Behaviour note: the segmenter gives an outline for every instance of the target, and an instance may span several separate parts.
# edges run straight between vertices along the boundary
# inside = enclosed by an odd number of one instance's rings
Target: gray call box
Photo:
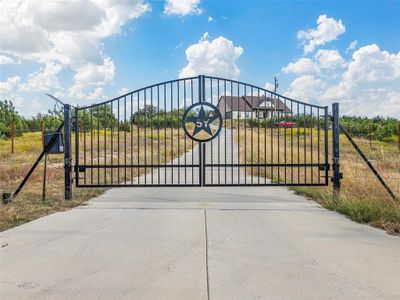
[[[44,135],[44,147],[45,149],[50,142],[53,136],[56,136],[56,139],[53,145],[47,152],[49,154],[57,154],[64,153],[63,137],[61,133],[59,132],[45,132]]]

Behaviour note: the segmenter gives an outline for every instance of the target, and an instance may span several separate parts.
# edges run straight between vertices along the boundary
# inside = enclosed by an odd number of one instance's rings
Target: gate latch
[[[319,167],[319,171],[325,171],[325,170],[329,171],[330,169],[330,164],[325,164],[327,165],[320,165]]]
[[[81,173],[86,171],[86,167],[84,166],[75,165],[74,167],[75,169],[75,173],[78,169],[78,173],[79,171]]]

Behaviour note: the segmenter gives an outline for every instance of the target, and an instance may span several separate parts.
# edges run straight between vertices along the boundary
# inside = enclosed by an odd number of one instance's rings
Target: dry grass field
[[[0,231],[54,212],[60,211],[83,204],[89,199],[105,191],[100,188],[73,188],[73,201],[64,201],[64,185],[63,154],[49,155],[47,173],[46,200],[42,202],[42,187],[44,163],[40,163],[20,194],[8,205],[0,204]],[[125,134],[122,130],[119,134],[119,147],[124,154],[120,155],[120,164],[124,163],[126,158],[128,163],[162,163],[170,161],[191,149],[193,145],[190,139],[185,139],[183,130],[178,133],[178,129],[172,129],[161,130],[159,136],[157,131],[139,129],[139,135],[136,126],[132,131]],[[11,140],[0,140],[0,193],[14,191],[27,173],[42,150],[41,132],[29,132],[15,139],[15,152],[11,155]],[[118,164],[118,133],[115,129],[112,135],[113,147],[113,153],[111,153],[111,132],[98,131],[93,131],[91,140],[90,131],[86,136],[80,135],[79,156],[80,162],[86,160],[86,164],[92,164],[92,154],[94,166],[99,163]],[[140,174],[150,171],[136,168],[119,174],[115,169],[112,176],[115,184],[119,178],[121,183],[129,182]],[[98,175],[95,168],[93,175],[94,184],[100,175],[102,180],[111,180],[111,170],[105,174],[102,170]],[[92,180],[91,172],[88,168],[86,176],[87,184]],[[179,153],[176,147],[171,144],[176,145],[180,144]],[[73,134],[72,139],[73,148],[75,139]],[[107,152],[103,152],[106,145]]]
[[[367,223],[383,229],[392,234],[400,234],[400,205],[392,199],[355,150],[345,136],[341,134],[340,139],[341,170],[343,177],[340,198],[333,199],[331,183],[325,187],[293,187],[295,192],[311,198],[327,208],[340,212],[361,223]],[[318,159],[318,140],[320,140],[320,146],[323,147],[323,132],[318,138],[318,130],[314,129],[300,130],[299,134],[300,138],[297,143],[297,129],[274,129],[254,128],[245,130],[241,128],[239,135],[236,129],[236,137],[240,139],[241,151],[242,155],[241,160],[248,162],[277,163],[279,158],[280,163],[286,162],[305,163],[316,163]],[[400,155],[395,138],[387,142],[373,141],[370,149],[369,141],[364,139],[355,139],[358,144],[394,192],[400,199]],[[318,171],[318,168],[295,168],[293,172],[288,168],[270,168],[254,168],[247,170],[255,175],[266,176],[280,182],[285,181],[285,172],[287,182],[311,182],[324,181],[323,172]],[[331,158],[331,138],[329,134],[329,150]],[[293,154],[291,150],[292,137],[293,135]],[[271,143],[273,147],[273,154],[271,159]],[[298,154],[297,148],[301,149]],[[265,147],[258,145],[269,145]],[[329,163],[333,163],[330,158]]]
[[[326,207],[344,214],[357,222],[366,223],[383,229],[392,234],[400,234],[400,205],[393,201],[347,140],[345,136],[341,136],[341,170],[344,176],[340,197],[335,200],[332,196],[332,187],[293,187],[295,192],[311,198]],[[183,131],[178,129],[146,130],[135,127],[131,131],[119,133],[119,142],[117,131],[95,131],[79,135],[79,163],[92,164],[139,164],[162,164],[170,161],[188,151],[196,144],[186,137]],[[234,129],[234,134],[241,149],[240,163],[323,163],[324,136],[322,131],[318,133],[318,129],[279,129],[261,128],[245,129],[241,126],[240,131]],[[43,163],[40,164],[18,197],[8,205],[0,204],[0,231],[53,212],[61,211],[83,204],[89,199],[102,193],[105,189],[73,188],[73,201],[63,201],[63,155],[49,155],[47,174],[46,201],[42,201]],[[15,154],[10,154],[11,140],[0,140],[0,193],[14,191],[42,150],[41,132],[31,132],[15,139]],[[371,147],[366,139],[356,139],[356,141],[400,199],[400,155],[395,138],[385,142],[373,141]],[[316,168],[253,167],[247,168],[247,172],[279,182],[297,183],[312,182],[324,182],[324,172]],[[80,174],[81,183],[111,183],[130,183],[138,176],[152,169],[134,168],[120,171],[116,169],[105,171],[94,168]],[[331,136],[329,136],[329,152],[331,152]],[[76,137],[72,136],[73,145]],[[237,124],[232,124],[235,129]],[[178,142],[180,146],[177,151]]]

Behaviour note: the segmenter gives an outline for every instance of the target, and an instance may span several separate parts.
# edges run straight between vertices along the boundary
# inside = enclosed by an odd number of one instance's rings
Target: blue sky
[[[12,99],[23,114],[30,115],[51,108],[51,102],[43,93],[51,93],[70,103],[82,105],[105,100],[121,93],[155,83],[184,76],[203,74],[233,78],[269,89],[276,75],[280,84],[278,92],[307,102],[328,105],[335,101],[342,103],[342,114],[400,116],[400,1],[211,1],[189,0],[143,1],[139,0],[102,2],[95,0],[54,2],[50,1],[14,1],[5,0],[1,5],[0,81],[0,91],[2,99]]]

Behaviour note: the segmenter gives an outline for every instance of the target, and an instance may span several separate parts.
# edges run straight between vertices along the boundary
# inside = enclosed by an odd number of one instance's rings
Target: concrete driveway
[[[100,197],[89,202],[87,206],[48,216],[7,231],[0,233],[0,299],[260,299],[400,299],[400,239],[368,226],[354,223],[340,215],[322,208],[313,202],[295,195],[283,188],[246,187],[242,188],[139,188],[110,190]]]

